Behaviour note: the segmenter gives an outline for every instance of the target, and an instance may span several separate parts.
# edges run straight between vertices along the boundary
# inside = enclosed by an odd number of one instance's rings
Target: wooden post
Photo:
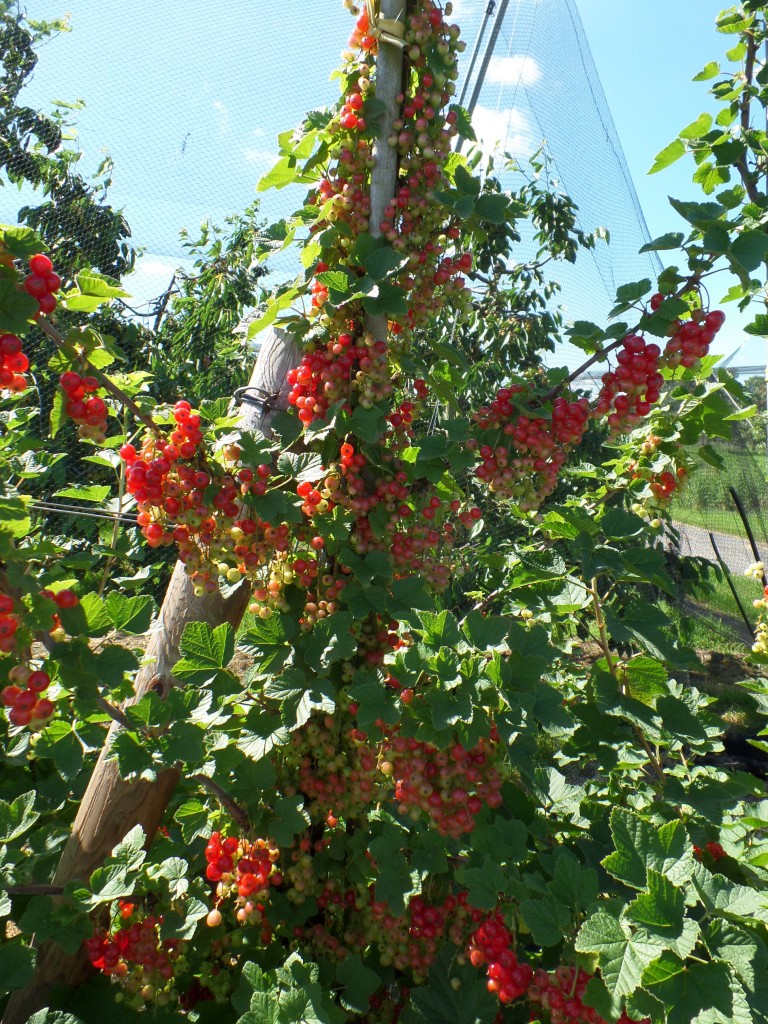
[[[86,880],[131,828],[140,823],[149,841],[154,836],[180,777],[175,769],[164,770],[153,783],[121,780],[115,762],[106,759],[112,740],[121,726],[113,724],[81,804],[53,881],[58,886],[75,879]],[[245,584],[227,599],[216,593],[197,598],[181,564],[176,564],[158,620],[161,628],[154,630],[147,648],[147,662],[136,678],[134,701],[152,687],[164,696],[172,684],[171,671],[179,656],[179,643],[185,624],[199,620],[214,627],[226,621],[237,627],[247,606],[250,590]],[[399,45],[381,40],[377,60],[376,96],[385,106],[381,130],[375,143],[371,187],[370,234],[379,238],[384,210],[395,195],[398,170],[397,150],[387,143],[399,111],[396,97],[402,90],[403,53]],[[250,383],[258,395],[279,395],[268,408],[246,406],[244,427],[267,432],[271,411],[287,408],[287,371],[299,362],[299,351],[286,332],[271,329],[264,340]],[[57,944],[48,941],[39,950],[35,976],[26,989],[12,995],[1,1024],[24,1024],[34,1012],[44,1006],[53,987],[79,983],[86,965],[84,955],[66,956]],[[407,0],[380,0],[380,18],[405,21]],[[366,329],[375,339],[387,339],[387,316],[367,316]]]

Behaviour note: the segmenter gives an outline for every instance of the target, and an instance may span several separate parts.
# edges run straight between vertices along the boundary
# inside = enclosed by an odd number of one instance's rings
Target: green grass
[[[708,531],[725,533],[745,537],[745,532],[743,522],[736,510],[716,509],[704,509],[690,506],[683,504],[682,495],[680,500],[674,500],[670,510],[673,521],[702,528]],[[749,514],[751,524],[755,514]]]
[[[765,503],[765,496],[768,492],[768,463],[762,450],[753,452],[746,448],[731,448],[721,444],[716,447],[724,462],[722,471],[706,465],[699,465],[685,486],[675,498],[671,510],[674,519],[680,522],[726,533],[744,536],[744,528],[729,491],[732,486],[741,498],[758,541],[768,543],[768,510]]]
[[[661,601],[660,607],[668,617],[676,632],[685,644],[698,650],[731,654],[745,654],[747,650],[745,640],[736,632],[714,615],[696,614],[687,613],[671,602]]]

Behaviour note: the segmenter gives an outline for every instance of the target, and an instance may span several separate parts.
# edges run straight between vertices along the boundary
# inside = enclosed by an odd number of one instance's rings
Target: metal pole
[[[465,97],[469,86],[476,61],[480,49],[487,25],[495,9],[496,4],[496,0],[489,0],[482,23],[480,27],[475,45],[459,99],[459,105],[463,106]]]
[[[472,94],[467,108],[470,118],[479,98],[480,92],[486,76],[489,64],[494,52],[496,44],[509,4],[509,0],[501,0],[498,13],[489,40]]]

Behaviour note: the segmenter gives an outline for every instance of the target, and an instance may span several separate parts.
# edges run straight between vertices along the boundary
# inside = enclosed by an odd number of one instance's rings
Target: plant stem
[[[250,824],[248,814],[225,790],[206,775],[199,773],[190,777],[190,782],[195,782],[214,796],[222,806],[243,829],[248,828]]]
[[[87,355],[82,355],[82,359],[88,366],[91,373],[110,394],[133,413],[135,417],[160,437],[164,436],[163,431],[149,414],[144,414],[135,401],[120,388],[106,375],[89,361]],[[37,323],[41,330],[59,349],[66,350],[68,345],[64,338],[45,317],[40,317]]]

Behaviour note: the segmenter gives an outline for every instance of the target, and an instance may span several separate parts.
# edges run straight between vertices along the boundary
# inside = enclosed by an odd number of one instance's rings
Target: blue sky
[[[181,256],[177,231],[184,226],[192,232],[206,215],[218,221],[252,201],[256,181],[274,159],[276,133],[296,123],[307,108],[334,100],[337,86],[327,80],[352,26],[339,0],[283,0],[278,10],[271,0],[224,0],[213,9],[208,0],[188,0],[159,5],[153,0],[26,0],[30,17],[52,17],[71,10],[73,32],[45,46],[26,102],[43,107],[52,99],[85,98],[88,107],[79,114],[78,145],[85,151],[84,168],[95,168],[105,147],[115,160],[113,202],[124,207],[138,244],[146,248],[140,274],[130,287],[140,299],[160,291]],[[507,147],[529,153],[545,135],[556,155],[556,172],[577,198],[587,230],[608,219],[615,243],[566,281],[568,313],[597,319],[614,284],[648,271],[633,259],[635,231],[618,171],[601,158],[602,128],[591,107],[590,88],[568,19],[566,0],[512,0],[477,116],[477,127],[488,142],[505,133]],[[652,236],[680,226],[665,196],[698,197],[689,161],[652,178],[645,176],[655,154],[708,105],[706,86],[689,83],[692,76],[724,48],[713,26],[721,0],[575,0]],[[470,48],[473,43],[486,0],[458,0],[455,13]],[[263,211],[270,216],[288,213],[293,202],[279,193],[264,199]],[[752,340],[735,362],[762,363],[762,343]],[[17,201],[5,188],[0,193],[0,219],[11,220]],[[729,326],[722,346],[728,350],[743,341],[736,326]]]

